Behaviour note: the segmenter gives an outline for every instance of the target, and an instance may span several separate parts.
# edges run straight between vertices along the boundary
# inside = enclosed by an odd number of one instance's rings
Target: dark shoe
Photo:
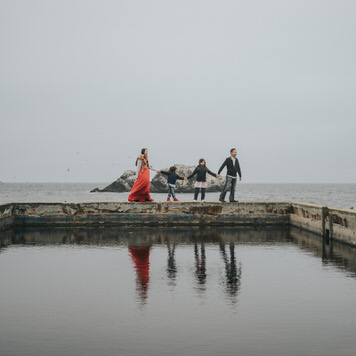
[[[223,203],[227,201],[220,199],[218,200]]]
[[[234,200],[230,201],[231,203],[235,202],[239,202],[237,200]]]

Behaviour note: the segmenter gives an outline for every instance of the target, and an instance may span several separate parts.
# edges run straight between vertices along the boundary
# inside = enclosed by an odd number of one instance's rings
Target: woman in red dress
[[[133,186],[130,194],[128,198],[129,201],[137,201],[141,202],[152,201],[152,199],[150,196],[150,172],[148,160],[148,149],[142,149],[141,154],[136,161],[136,166],[138,166],[137,178]]]

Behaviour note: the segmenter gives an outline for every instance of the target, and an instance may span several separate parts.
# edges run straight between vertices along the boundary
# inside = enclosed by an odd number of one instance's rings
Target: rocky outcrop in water
[[[127,170],[115,181],[106,187],[102,189],[96,188],[91,191],[92,192],[130,192],[133,185],[136,179],[136,172],[133,170]]]
[[[103,189],[95,188],[90,192],[130,192],[136,178],[136,172],[132,170],[128,170],[115,181]],[[150,190],[153,193],[167,193],[167,176],[162,174],[156,173],[151,181]],[[208,174],[207,175],[207,192],[217,192],[221,191],[225,182],[225,177],[216,178]],[[194,192],[194,184],[197,177],[194,177],[188,181],[177,180],[176,187],[176,193],[189,193]],[[177,164],[177,174],[183,177],[186,177],[192,173],[196,166],[188,166]],[[169,167],[163,170],[165,171],[169,171]],[[154,171],[150,172],[154,174]]]

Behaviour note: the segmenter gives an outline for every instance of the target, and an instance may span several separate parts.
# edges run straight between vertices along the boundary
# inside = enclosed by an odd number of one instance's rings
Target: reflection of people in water
[[[174,286],[177,272],[177,270],[175,258],[175,244],[173,243],[171,248],[171,245],[168,240],[167,243],[168,252],[167,267],[167,273],[168,277]]]
[[[142,302],[146,301],[149,282],[149,258],[151,246],[144,246],[132,245],[128,247],[132,259],[135,265],[136,272],[137,274],[136,285],[139,296]]]
[[[195,273],[197,278],[198,284],[198,289],[202,291],[206,290],[205,289],[206,277],[206,261],[205,248],[204,243],[201,243],[201,256],[199,256],[199,251],[197,243],[196,242],[194,247],[195,259],[196,271]]]
[[[239,291],[241,283],[241,263],[237,266],[235,255],[235,247],[232,241],[229,246],[230,254],[230,259],[229,259],[225,250],[225,243],[221,242],[220,245],[220,250],[223,260],[225,264],[226,280],[226,290],[229,297],[236,297]]]

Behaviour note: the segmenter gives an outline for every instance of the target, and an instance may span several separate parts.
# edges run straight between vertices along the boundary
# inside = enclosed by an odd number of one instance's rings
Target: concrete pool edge
[[[14,205],[16,204],[10,203],[0,203],[0,231],[5,230],[14,226],[15,224],[15,220]]]
[[[316,233],[326,238],[332,238],[356,247],[356,212],[352,210],[336,209],[309,203],[262,201],[242,201],[237,203],[203,202],[154,202],[146,203],[124,202],[41,203],[6,203],[0,204],[0,231],[19,226],[25,227],[30,226],[131,226],[263,226],[275,225],[292,226]]]

